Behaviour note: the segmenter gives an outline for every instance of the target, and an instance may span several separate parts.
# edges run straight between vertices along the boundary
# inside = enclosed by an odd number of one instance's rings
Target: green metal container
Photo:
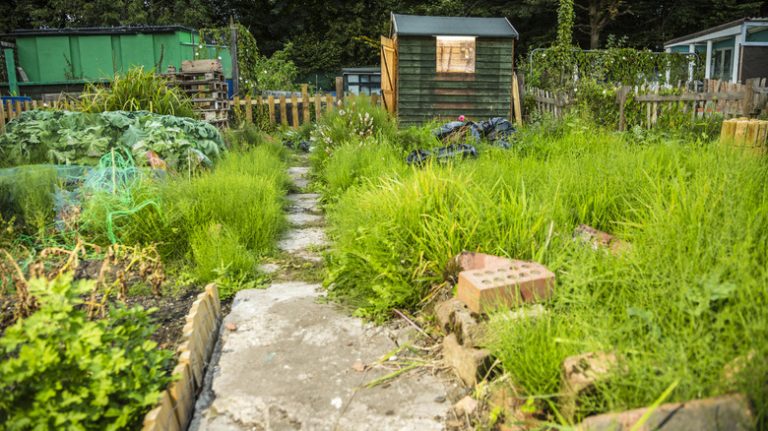
[[[201,44],[198,32],[189,28],[178,26],[154,26],[145,27],[84,28],[33,30],[18,30],[12,34],[15,40],[19,65],[25,73],[28,81],[18,83],[22,86],[61,85],[111,80],[116,73],[124,73],[134,66],[142,66],[147,70],[153,69],[162,73],[170,66],[180,69],[182,61],[195,59],[220,58],[227,78],[231,78],[231,59],[228,47]]]

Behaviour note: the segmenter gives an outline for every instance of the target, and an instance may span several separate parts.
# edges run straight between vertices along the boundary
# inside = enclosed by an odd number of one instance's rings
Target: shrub
[[[8,429],[68,429],[101,430],[135,429],[140,425],[143,414],[156,403],[162,389],[170,380],[166,371],[173,353],[157,348],[157,344],[149,339],[155,328],[150,324],[148,313],[139,308],[127,309],[118,306],[111,310],[106,320],[89,321],[79,296],[93,289],[93,282],[72,283],[71,275],[64,275],[50,282],[38,278],[30,283],[30,291],[38,300],[40,307],[37,312],[8,328],[0,342],[0,420]]]
[[[112,82],[107,85],[103,84],[88,84],[80,97],[79,110],[85,112],[98,113],[106,111],[147,111],[164,115],[172,115],[181,117],[198,118],[192,107],[191,99],[177,87],[169,87],[167,79],[154,73],[154,71],[144,71],[143,67],[133,67],[124,75],[116,74]]]

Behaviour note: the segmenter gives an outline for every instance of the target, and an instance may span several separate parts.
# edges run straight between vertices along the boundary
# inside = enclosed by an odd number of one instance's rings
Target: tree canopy
[[[270,54],[288,46],[291,57],[302,75],[317,71],[332,71],[342,67],[378,63],[378,37],[389,32],[389,12],[461,16],[506,16],[521,34],[518,52],[524,53],[531,48],[549,46],[556,40],[558,0],[478,0],[474,1],[446,0],[417,1],[411,0],[305,0],[301,2],[285,0],[7,0],[0,5],[0,32],[7,33],[17,28],[43,28],[155,24],[180,24],[198,28],[224,26],[232,16],[253,34],[262,53]],[[574,42],[585,48],[603,48],[608,41],[620,40],[625,46],[661,50],[664,41],[738,18],[768,14],[768,0],[574,0]]]

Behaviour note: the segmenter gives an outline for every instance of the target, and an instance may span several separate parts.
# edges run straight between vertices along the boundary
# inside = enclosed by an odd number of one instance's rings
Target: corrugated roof
[[[768,22],[768,18],[760,17],[755,18],[743,18],[729,22],[693,33],[666,41],[665,46],[671,45],[693,39],[733,27],[741,26],[743,24],[747,22]]]
[[[519,38],[519,33],[506,18],[453,17],[405,15],[392,13],[393,33],[402,36],[435,36],[439,35],[452,36],[467,36],[509,38]]]
[[[128,26],[106,27],[55,28],[37,29],[17,29],[12,33],[4,35],[12,37],[33,36],[49,36],[72,35],[104,35],[137,34],[168,33],[178,31],[184,31],[193,32],[197,31],[191,28],[179,25],[166,25],[164,26]]]

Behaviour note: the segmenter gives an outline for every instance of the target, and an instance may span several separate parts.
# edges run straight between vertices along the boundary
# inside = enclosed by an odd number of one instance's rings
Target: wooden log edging
[[[177,430],[181,431],[186,429],[192,419],[197,393],[202,389],[205,370],[213,352],[222,316],[217,286],[209,283],[193,303],[187,316],[182,332],[182,341],[178,348],[178,362],[172,373],[173,380],[162,394],[157,406],[145,415],[142,429],[146,431]]]

